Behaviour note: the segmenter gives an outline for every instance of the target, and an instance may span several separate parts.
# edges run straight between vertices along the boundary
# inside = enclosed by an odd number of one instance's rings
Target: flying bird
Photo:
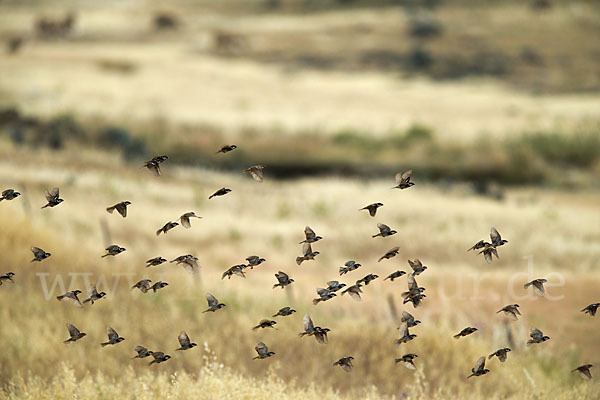
[[[372,235],[373,238],[378,237],[387,237],[393,235],[397,233],[397,231],[393,230],[388,226],[384,224],[378,223],[377,226],[380,232],[378,234]]]
[[[294,282],[294,280],[289,278],[289,276],[285,273],[281,271],[279,271],[279,272],[275,274],[276,279],[277,277],[278,283],[273,286],[273,288],[280,287],[283,289],[285,286],[289,285]]]
[[[278,323],[277,322],[272,320],[264,319],[251,329],[254,331],[255,331],[261,328],[269,328],[278,329],[273,326]]]
[[[394,281],[394,279],[398,278],[404,275],[406,275],[406,273],[405,271],[397,270],[386,277],[384,280],[390,279],[390,281]]]
[[[66,324],[66,325],[69,332],[70,338],[64,341],[63,343],[72,343],[86,336],[86,333],[82,332],[81,332],[73,325],[69,323]]]
[[[57,296],[57,300],[62,301],[66,301],[70,303],[79,307],[83,306],[78,297],[79,294],[82,293],[80,290],[72,290],[74,291],[69,291],[67,292],[62,295]]]
[[[336,292],[338,291],[347,285],[343,283],[338,283],[340,282],[333,280],[335,281],[328,281],[327,284],[327,289],[332,292]]]
[[[161,363],[166,361],[170,359],[172,357],[169,355],[167,355],[162,352],[152,352],[151,356],[155,359],[149,363],[149,365]]]
[[[179,219],[182,226],[187,229],[191,228],[190,218],[196,218],[201,219],[202,217],[196,215],[195,212],[188,212],[181,215]]]
[[[196,346],[197,346],[197,344],[190,341],[189,337],[185,331],[183,331],[178,335],[178,340],[180,344],[180,348],[176,349],[176,351],[181,351],[190,349]]]
[[[21,193],[13,190],[14,189],[7,189],[3,191],[2,192],[0,198],[0,202],[4,200],[8,200],[9,201],[14,199],[21,195]]]
[[[589,314],[591,316],[595,316],[596,313],[598,308],[600,307],[600,303],[594,303],[587,306],[583,309],[582,308],[581,312]]]
[[[414,370],[416,369],[416,367],[413,360],[419,356],[416,354],[410,353],[404,355],[400,358],[395,359],[395,363],[402,363],[405,367],[409,369]]]
[[[535,293],[540,296],[544,296],[545,294],[545,289],[543,285],[548,281],[545,279],[535,279],[523,285],[526,290],[529,286],[533,286],[534,293]]]
[[[210,199],[211,199],[216,196],[222,196],[227,194],[232,191],[230,190],[232,189],[225,188],[221,188],[207,198]]]
[[[369,274],[356,281],[356,285],[360,285],[364,284],[365,286],[370,285],[368,284],[379,277],[380,276],[373,274]]]
[[[266,261],[264,258],[261,258],[257,256],[253,255],[246,258],[246,261],[248,261],[248,264],[245,266],[251,268],[252,270],[254,266],[257,266]]]
[[[255,351],[257,352],[258,356],[254,357],[253,360],[260,359],[264,359],[272,356],[276,354],[275,352],[269,351],[267,346],[262,342],[258,342],[256,346],[255,347]]]
[[[232,151],[237,148],[237,146],[233,144],[231,145],[225,145],[220,148],[215,154],[224,153],[222,154]]]
[[[371,217],[375,217],[376,213],[378,208],[383,206],[383,204],[381,203],[373,203],[366,206],[358,210],[360,211],[363,210],[368,210]]]
[[[325,344],[328,342],[327,333],[331,330],[327,328],[322,328],[318,326],[314,326],[313,322],[308,314],[306,314],[303,319],[304,332],[299,333],[299,337],[308,336],[314,336],[318,343]]]
[[[150,285],[152,281],[149,279],[144,279],[139,281],[130,288],[130,290],[138,289],[143,293],[147,293],[150,289]]]
[[[297,311],[287,306],[282,308],[277,312],[277,313],[272,316],[273,318],[279,316],[288,316]]]
[[[93,305],[97,300],[101,299],[106,296],[106,292],[98,292],[95,284],[89,289],[89,298],[83,301],[83,305],[89,302]]]
[[[459,339],[460,337],[464,337],[469,335],[477,331],[479,329],[472,327],[469,327],[462,329],[459,333],[453,336],[455,339]]]
[[[12,277],[16,275],[12,272],[8,272],[8,273],[1,275],[0,276],[0,286],[2,285],[4,281],[9,281],[13,283]]]
[[[491,244],[496,247],[502,246],[503,245],[509,241],[505,240],[504,241],[501,237],[501,236],[497,230],[493,227],[492,226],[490,233],[490,238],[492,242]]]
[[[174,228],[179,225],[177,222],[173,222],[169,221],[162,227],[156,231],[156,236],[158,236],[162,233],[165,234],[170,230]]]
[[[40,248],[33,246],[35,247],[31,247],[31,250],[34,256],[34,258],[30,261],[32,262],[37,261],[41,261],[51,256],[51,253],[46,252]]]
[[[239,265],[235,265],[226,270],[222,275],[222,279],[226,278],[227,276],[229,280],[234,275],[241,276],[239,277],[246,278],[245,274],[243,270],[246,266],[242,264]]]
[[[323,239],[321,236],[317,236],[313,230],[308,226],[306,226],[304,232],[305,236],[305,240],[304,240],[298,243],[300,244],[305,243],[313,243]]]
[[[155,294],[156,292],[156,291],[165,287],[169,285],[167,282],[159,281],[155,282],[150,288]]]
[[[169,158],[165,155],[162,156],[157,156],[148,161],[144,162],[144,164],[141,168],[145,167],[152,172],[156,176],[160,176],[161,174],[160,164]]]
[[[546,336],[543,335],[542,331],[536,328],[532,328],[531,330],[530,337],[533,339],[528,340],[527,344],[527,348],[533,344],[543,343],[544,342],[550,339],[550,337]]]
[[[206,297],[206,298],[209,308],[204,311],[203,312],[203,313],[210,312],[214,312],[226,306],[225,304],[219,303],[219,302],[212,294],[208,293],[207,292]]]
[[[333,367],[339,365],[344,371],[349,372],[351,371],[353,367],[352,360],[354,360],[354,357],[350,356],[346,356],[348,357],[343,357],[341,358],[337,361],[333,363]]]
[[[51,191],[45,190],[45,195],[47,202],[47,204],[40,208],[43,208],[41,209],[48,207],[54,207],[58,205],[64,201],[64,200],[60,198],[59,192],[59,188],[55,186]]]
[[[498,253],[496,249],[493,245],[487,245],[483,250],[479,252],[479,254],[483,254],[485,259],[487,263],[491,263],[493,259],[492,256],[493,255],[497,258],[499,258]]]
[[[183,255],[178,257],[175,259],[170,261],[170,263],[176,262],[176,265],[181,265],[189,272],[195,272],[199,268],[199,264],[197,263],[198,259],[198,258],[192,255],[188,254],[187,255]]]
[[[255,165],[243,170],[242,172],[245,173],[249,173],[256,182],[263,182],[264,176],[263,177],[263,172],[264,166],[262,165]]]
[[[318,288],[316,291],[319,297],[315,299],[313,299],[313,305],[317,305],[319,302],[324,301],[331,299],[336,296],[336,293],[330,291],[329,289],[325,288]]]
[[[389,259],[397,255],[399,251],[399,247],[394,247],[386,252],[383,256],[378,259],[378,262],[382,261],[384,259]]]
[[[516,321],[521,314],[518,309],[519,305],[517,304],[511,304],[513,305],[509,305],[505,306],[496,313],[498,313],[503,312],[505,316],[506,316]]]
[[[137,354],[134,358],[133,356],[132,359],[141,358],[145,358],[150,356],[154,353],[153,352],[142,346],[136,346],[134,349],[134,351],[138,353]]]
[[[421,323],[421,321],[419,320],[415,320],[415,318],[409,313],[405,311],[403,311],[401,319],[401,322],[406,322],[408,327],[413,327]]]
[[[423,272],[427,269],[427,265],[425,267],[419,259],[415,259],[414,261],[408,260],[408,262],[413,271],[413,275],[416,276]]]
[[[400,338],[395,340],[394,345],[398,346],[403,343],[407,343],[409,341],[413,340],[417,335],[409,333],[408,321],[404,321],[398,329],[399,330]]]
[[[360,294],[361,292],[362,294],[361,285],[357,283],[357,284],[350,286],[342,292],[342,295],[346,294],[346,293],[352,298],[357,301],[361,301],[362,300]]]
[[[485,369],[485,357],[480,357],[477,361],[473,369],[472,370],[472,374],[467,377],[467,379],[472,377],[475,376],[479,376],[487,374],[487,373],[491,371],[489,369]]]
[[[125,251],[126,249],[121,247],[117,245],[110,245],[112,246],[108,246],[105,250],[108,252],[105,255],[101,256],[103,258],[109,256],[115,256]]]
[[[303,261],[314,260],[315,257],[321,253],[317,251],[313,251],[310,243],[306,242],[307,243],[304,243],[302,248],[303,256],[297,257],[295,262],[299,265],[301,265]]]
[[[339,272],[340,276],[357,269],[362,266],[360,265],[362,264],[357,263],[353,260],[352,260],[345,262],[344,267],[339,267]]]
[[[146,262],[146,267],[157,266],[167,261],[167,260],[162,257],[159,256],[148,260]]]
[[[505,362],[507,358],[507,353],[511,351],[511,349],[507,347],[499,349],[498,350],[488,356],[489,361],[490,360],[495,356],[502,362]]]
[[[414,185],[414,184],[411,180],[412,170],[410,170],[403,173],[399,172],[395,175],[395,178],[397,186],[393,187],[392,189],[396,188],[401,189],[405,189],[410,187]]]
[[[133,203],[128,201],[124,201],[107,208],[106,211],[112,214],[115,209],[124,219],[127,215],[127,206]]]
[[[101,346],[104,347],[108,345],[113,345],[121,342],[125,340],[125,338],[119,336],[117,332],[112,328],[111,327],[107,327],[107,335],[109,340],[107,342],[101,343]]]
[[[570,372],[574,372],[577,371],[583,378],[588,380],[592,379],[591,371],[589,370],[594,366],[591,364],[585,364],[574,369]]]

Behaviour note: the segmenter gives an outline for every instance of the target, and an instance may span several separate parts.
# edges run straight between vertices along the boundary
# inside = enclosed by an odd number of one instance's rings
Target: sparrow
[[[413,316],[409,313],[405,311],[403,311],[401,319],[401,322],[406,322],[408,327],[413,327],[421,323],[421,321],[419,320],[415,320]]]
[[[222,153],[226,153],[231,151],[237,148],[237,146],[235,145],[224,145],[215,153],[217,154]]]
[[[540,296],[544,296],[545,294],[545,287],[542,285],[548,281],[545,279],[535,279],[523,285],[526,290],[529,286],[533,286],[534,293],[535,293]]]
[[[299,257],[296,258],[296,264],[301,265],[303,261],[312,260],[317,256],[320,252],[312,250],[311,244],[307,242],[303,244],[302,253],[303,251],[303,256]]]
[[[150,285],[152,281],[149,279],[144,279],[142,280],[141,280],[131,287],[130,290],[138,289],[143,293],[147,293],[150,289]]]
[[[384,280],[390,279],[392,281],[395,279],[400,277],[406,274],[406,272],[405,271],[397,270],[386,277]]]
[[[257,266],[266,261],[264,258],[261,258],[257,256],[250,256],[246,258],[246,261],[248,261],[248,264],[245,266],[251,268],[252,270],[254,266]]]
[[[167,282],[157,281],[157,282],[153,284],[150,288],[155,294],[156,292],[156,291],[165,287],[169,285],[168,284]]]
[[[52,191],[45,190],[45,195],[47,202],[47,204],[40,208],[43,208],[41,209],[48,207],[54,207],[58,205],[62,202],[65,201],[59,197],[59,189],[60,188],[56,187],[51,190]]]
[[[168,231],[174,228],[179,225],[177,222],[173,222],[169,221],[161,228],[156,231],[156,236],[158,236],[162,233],[166,234]]]
[[[319,297],[315,299],[313,299],[313,305],[317,305],[318,303],[322,301],[326,301],[336,296],[336,294],[325,288],[318,288],[316,291]]]
[[[357,263],[353,260],[349,260],[351,261],[347,261],[344,265],[344,267],[340,267],[339,272],[340,276],[341,276],[351,271],[358,269],[362,265],[358,263]]]
[[[490,238],[492,242],[491,244],[495,247],[498,247],[503,245],[509,241],[505,240],[504,241],[501,237],[501,236],[497,230],[493,227],[492,226],[490,233]]]
[[[243,278],[245,278],[246,277],[244,272],[243,271],[244,267],[246,266],[242,264],[240,265],[235,265],[230,268],[223,273],[222,275],[222,279],[223,279],[228,276],[228,279],[232,279],[231,278],[234,274]]]
[[[253,360],[260,359],[264,359],[272,356],[276,354],[275,352],[269,351],[266,345],[262,342],[258,342],[256,346],[255,347],[255,351],[257,352],[258,356],[254,357]]]
[[[583,309],[580,311],[588,314],[591,316],[595,316],[596,313],[598,308],[600,307],[600,303],[595,303],[587,306]]]
[[[395,247],[387,251],[383,256],[379,258],[378,262],[382,261],[384,259],[389,259],[397,255],[399,251],[399,247]]]
[[[397,231],[393,230],[388,226],[384,224],[378,223],[377,226],[380,232],[381,233],[375,234],[377,235],[372,235],[373,238],[378,237],[387,237],[393,235],[397,233]]]
[[[413,275],[416,276],[423,272],[427,269],[427,266],[423,266],[421,261],[418,259],[413,260],[415,261],[408,260],[408,262],[410,266],[413,270]]]
[[[117,211],[124,219],[127,215],[127,206],[131,204],[132,203],[128,201],[124,201],[107,208],[106,211],[112,214],[114,210],[118,210]]]
[[[281,271],[280,271],[274,275],[277,279],[278,281],[279,282],[272,287],[275,288],[279,286],[283,289],[285,286],[289,285],[294,282],[294,280],[289,278],[289,276],[285,273]]]
[[[298,243],[300,244],[305,243],[313,243],[318,241],[322,239],[322,237],[321,236],[317,236],[313,230],[308,226],[306,226],[304,231],[305,235],[305,240],[304,240]]]
[[[222,196],[227,194],[232,191],[230,190],[232,189],[225,188],[221,188],[207,198],[210,199],[211,199],[216,196]]]
[[[410,334],[409,331],[408,322],[404,321],[398,329],[399,330],[400,338],[395,340],[395,345],[398,346],[403,343],[407,343],[409,341],[413,340],[413,339],[418,336],[414,334]]]
[[[516,321],[521,314],[518,309],[519,305],[517,304],[511,304],[513,305],[509,305],[505,306],[496,313],[498,313],[503,312],[505,316],[506,316]]]
[[[107,342],[101,343],[101,346],[104,347],[108,345],[113,345],[121,342],[125,340],[125,338],[119,336],[117,332],[112,328],[111,327],[107,327],[107,335],[109,340]]]
[[[264,319],[257,323],[259,324],[255,326],[251,329],[254,331],[258,330],[260,328],[269,328],[278,329],[273,327],[277,322],[272,320]]]
[[[409,369],[414,370],[416,369],[416,367],[413,360],[419,356],[416,354],[410,353],[404,355],[400,358],[395,359],[395,363],[397,363],[401,362],[405,367]]]
[[[64,341],[63,343],[71,343],[76,341],[86,336],[86,333],[82,332],[79,331],[76,327],[69,323],[66,324],[66,325],[69,332],[70,338]]]
[[[527,345],[528,347],[532,345],[532,344],[536,344],[541,343],[550,339],[550,337],[546,336],[543,335],[542,331],[536,328],[532,328],[531,330],[530,337],[533,339],[528,340]]]
[[[467,379],[472,377],[475,376],[479,376],[487,374],[487,373],[491,371],[489,369],[485,369],[485,357],[480,357],[477,361],[473,369],[472,368],[472,373],[471,375],[467,377]]]
[[[225,304],[219,303],[219,302],[212,294],[208,293],[207,292],[206,297],[209,308],[204,311],[203,312],[203,313],[210,312],[214,312],[226,306]]]
[[[492,255],[496,256],[496,258],[499,258],[496,248],[492,245],[488,245],[483,249],[485,250],[480,251],[479,254],[483,254],[485,259],[487,263],[491,263],[492,261]]]
[[[13,190],[14,189],[7,189],[3,191],[2,192],[0,198],[0,202],[4,200],[12,200],[16,198],[21,195],[21,193]]]
[[[342,295],[348,293],[350,297],[357,301],[361,301],[361,298],[360,293],[362,293],[361,286],[361,285],[357,283],[358,284],[353,285],[342,291]]]
[[[507,353],[511,351],[511,349],[506,347],[504,348],[498,349],[498,350],[488,356],[489,361],[490,360],[495,356],[502,362],[505,362],[507,358]]]
[[[341,358],[337,361],[333,363],[333,367],[334,366],[338,365],[347,372],[351,371],[353,367],[352,360],[355,358],[351,356],[346,356],[348,357],[343,357]]]
[[[175,259],[170,261],[170,263],[176,262],[177,266],[183,264],[183,267],[189,272],[195,272],[199,267],[198,263],[197,262],[198,258],[192,255],[188,254],[189,255],[184,255],[180,256]]]
[[[410,187],[414,185],[414,183],[410,181],[412,173],[412,169],[403,173],[399,172],[395,175],[395,178],[397,185],[391,189],[397,188],[401,189],[405,189]]]
[[[83,301],[83,304],[90,302],[93,304],[98,300],[101,299],[106,296],[106,292],[98,292],[96,286],[94,285],[90,288],[89,293],[89,298]]]
[[[107,254],[103,255],[102,258],[109,256],[115,256],[125,251],[127,249],[117,246],[119,245],[111,245],[106,248]]]
[[[34,258],[30,261],[32,262],[37,261],[41,261],[51,256],[51,253],[46,252],[40,248],[33,246],[35,247],[31,247],[31,251],[33,252]]]
[[[81,307],[83,306],[78,297],[79,294],[82,293],[80,290],[72,290],[74,291],[69,291],[62,295],[57,296],[57,300],[62,301],[67,301],[76,306]]]
[[[12,279],[13,275],[14,276],[16,275],[12,272],[9,272],[3,275],[0,275],[0,286],[2,285],[4,281],[9,281],[14,283],[14,281]]]
[[[346,284],[342,283],[337,282],[339,281],[328,281],[327,284],[327,289],[332,292],[336,292],[346,286]]]
[[[150,160],[145,162],[143,166],[144,167],[153,172],[155,176],[159,176],[161,175],[160,164],[165,161],[169,157],[165,155],[162,156],[157,156]]]
[[[178,335],[178,340],[180,344],[180,348],[176,349],[176,351],[181,351],[190,349],[196,346],[197,346],[197,344],[190,341],[189,337],[185,331],[183,331]]]
[[[297,311],[291,308],[286,306],[286,307],[281,308],[277,313],[272,316],[273,318],[279,316],[288,316]]]
[[[307,313],[304,317],[303,322],[304,328],[304,332],[300,333],[298,337],[309,336],[314,336],[318,343],[327,344],[328,340],[327,333],[331,330],[327,328],[315,327],[309,315]]]
[[[477,331],[479,329],[472,327],[467,327],[462,330],[457,334],[453,336],[455,339],[459,339],[461,337],[467,336]]]
[[[151,355],[153,356],[154,360],[153,360],[148,364],[151,365],[155,363],[157,364],[163,362],[164,362],[170,359],[171,357],[170,355],[166,355],[162,352],[152,352]]]
[[[574,369],[570,372],[574,372],[576,371],[585,379],[590,380],[592,377],[590,370],[593,366],[592,364],[585,364]]]
[[[373,203],[360,209],[359,210],[359,211],[364,210],[368,210],[371,217],[374,217],[376,214],[378,208],[383,206],[383,204],[381,203]]]
[[[356,285],[359,285],[364,284],[365,286],[369,285],[370,282],[378,278],[378,275],[373,274],[369,274],[364,277],[356,281]]]
[[[262,165],[255,165],[243,170],[242,172],[245,173],[249,173],[256,182],[263,182],[264,177],[263,176],[263,172],[264,166]]]
[[[423,294],[419,294],[417,295],[412,295],[408,296],[404,299],[403,304],[405,304],[409,302],[412,302],[413,303],[413,307],[415,308],[419,307],[421,300],[427,296]]]
[[[182,215],[181,215],[179,219],[182,226],[187,229],[191,228],[190,218],[196,218],[201,219],[202,217],[196,215],[195,212],[188,212]]]
[[[132,357],[132,359],[141,358],[145,358],[152,355],[154,353],[153,352],[142,346],[136,346],[134,349],[134,351],[138,353],[135,357]]]
[[[167,260],[159,256],[148,260],[146,262],[146,267],[157,266],[167,261]]]
[[[481,240],[476,243],[470,248],[466,251],[477,250],[491,246],[491,244],[483,240]]]

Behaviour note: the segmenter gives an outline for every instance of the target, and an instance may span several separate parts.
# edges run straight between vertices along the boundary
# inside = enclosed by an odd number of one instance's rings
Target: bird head
[[[164,358],[165,361],[171,358],[171,356],[169,355],[165,355]]]
[[[15,275],[13,272],[10,272],[6,274],[8,275],[6,276],[10,276],[11,277]]]
[[[293,309],[292,309],[288,312],[293,313],[297,311]]]
[[[416,325],[420,324],[422,322],[419,320],[415,320],[414,323]]]
[[[117,338],[116,342],[119,343],[125,340],[126,339],[122,337],[118,337],[120,338]]]
[[[397,231],[395,230],[391,230],[389,234],[392,235],[397,233]]]
[[[44,258],[45,258],[49,257],[53,254],[49,253],[46,252],[44,256]]]
[[[106,294],[105,292],[100,292],[99,294],[98,292],[98,297],[101,298],[107,295]]]
[[[294,282],[294,279],[289,279],[290,284],[291,283]]]
[[[15,192],[13,193],[15,197],[19,196],[22,194],[19,192]]]
[[[124,205],[128,205],[133,204],[129,201],[125,201],[124,204]]]
[[[217,305],[217,309],[220,309],[226,306],[226,304],[221,303]]]
[[[82,293],[81,290],[75,290],[72,292],[76,295],[78,295]]]
[[[198,345],[195,343],[190,343],[190,347],[194,347]]]

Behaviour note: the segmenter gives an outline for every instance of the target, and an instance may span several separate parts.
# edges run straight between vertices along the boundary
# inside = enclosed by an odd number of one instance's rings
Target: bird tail
[[[62,295],[61,295],[57,296],[58,301],[59,300],[61,300],[65,297]]]
[[[457,334],[453,336],[455,339],[458,339],[462,336],[459,334]]]
[[[296,260],[297,265],[301,265],[304,260],[304,258],[302,257],[297,257]]]
[[[258,325],[254,327],[253,326],[252,330],[255,331],[259,329],[260,327],[260,325]]]
[[[536,342],[534,342],[534,341],[530,339],[530,340],[527,341],[527,347],[529,347]]]
[[[106,208],[106,211],[112,214],[115,209],[115,207],[110,207]]]
[[[72,340],[70,339],[68,339],[62,342],[65,344],[68,344],[72,342]]]
[[[160,229],[156,231],[156,236],[159,236],[162,231],[162,229]]]
[[[108,342],[104,342],[106,343],[101,343],[101,346],[104,347],[112,343]]]
[[[215,195],[210,195],[208,199],[212,199],[214,196]]]
[[[314,298],[312,302],[314,306],[315,305],[316,305],[321,301],[323,300],[319,298],[315,299]]]
[[[131,360],[138,358],[142,358],[138,355],[136,356],[131,358]]]
[[[42,207],[40,208],[43,209],[49,206],[49,204],[47,204]]]
[[[85,304],[92,301],[91,299],[87,299],[83,301],[83,304]]]
[[[467,379],[471,378],[472,377],[476,375],[474,374],[472,374],[468,376]]]
[[[374,238],[382,235],[380,234],[375,234],[377,235],[372,235],[372,238]]]
[[[107,257],[109,254],[104,254],[106,255],[102,255],[101,258]]]
[[[0,197],[0,202],[4,200],[4,197]]]

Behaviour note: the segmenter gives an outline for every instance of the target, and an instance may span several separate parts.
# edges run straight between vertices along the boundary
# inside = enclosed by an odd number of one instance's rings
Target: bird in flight
[[[14,199],[21,195],[21,193],[16,191],[12,189],[7,189],[3,191],[2,190],[0,198],[0,202],[4,200],[8,200],[9,201]]]
[[[54,207],[58,205],[64,201],[64,199],[61,199],[59,193],[59,189],[60,188],[56,187],[51,190],[52,191],[45,190],[45,195],[47,202],[47,204],[40,208]]]
[[[376,213],[378,208],[383,206],[383,204],[381,203],[372,203],[358,210],[360,211],[364,210],[368,210],[371,217],[375,217]]]
[[[124,201],[107,208],[106,211],[112,214],[115,209],[124,219],[127,215],[127,206],[132,204],[131,203],[130,201]]]

